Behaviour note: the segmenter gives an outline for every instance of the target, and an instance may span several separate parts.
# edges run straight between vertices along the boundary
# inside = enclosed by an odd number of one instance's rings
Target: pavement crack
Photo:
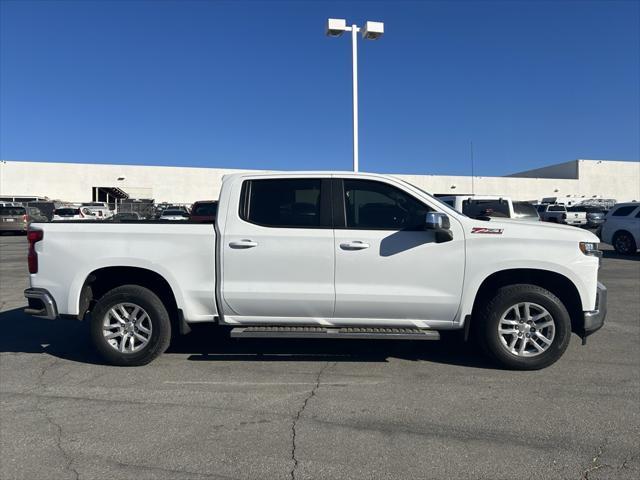
[[[291,430],[291,459],[293,463],[290,472],[290,476],[291,480],[295,480],[295,473],[299,463],[296,454],[296,444],[297,424],[306,408],[309,401],[315,396],[317,391],[320,386],[322,377],[325,372],[332,364],[326,363],[320,370],[317,375],[315,384],[309,393],[305,398],[293,419]],[[337,363],[333,363],[334,366]]]
[[[62,445],[64,434],[62,426],[50,415],[42,404],[42,396],[37,396],[36,401],[35,408],[55,430],[55,443],[56,447],[60,452],[66,463],[65,467],[69,472],[73,474],[75,480],[80,480],[80,474],[74,466],[73,467],[74,460],[73,456],[68,453]],[[40,372],[37,379],[37,388],[42,391],[45,387],[44,378],[47,372],[60,361],[55,357],[54,360],[43,367]]]
[[[605,468],[610,466],[599,461],[609,440],[605,438],[604,440],[598,447],[596,455],[593,457],[591,462],[589,466],[583,470],[581,480],[588,480],[591,473],[600,469]]]

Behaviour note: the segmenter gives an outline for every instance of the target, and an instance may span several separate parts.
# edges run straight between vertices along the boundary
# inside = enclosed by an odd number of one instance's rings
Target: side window
[[[636,214],[635,216],[636,218],[640,218],[640,209]]]
[[[321,179],[297,179],[269,179],[244,181],[241,198],[240,215],[243,220],[259,225],[269,227],[292,228],[319,228],[330,226],[329,219],[321,219]]]
[[[632,205],[628,206],[624,206],[620,207],[613,212],[612,216],[626,216],[636,209],[636,205]]]
[[[346,228],[355,229],[382,230],[399,230],[404,229],[413,230],[420,229],[424,226],[426,213],[434,210],[403,191],[393,186],[381,182],[373,181],[344,179],[344,186],[346,221]]]

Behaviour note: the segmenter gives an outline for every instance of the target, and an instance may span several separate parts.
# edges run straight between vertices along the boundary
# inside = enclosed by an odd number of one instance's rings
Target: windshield
[[[445,207],[445,210],[450,210],[458,214],[463,215],[463,213],[458,211],[451,205],[432,195],[428,192],[421,188],[405,180],[399,179],[398,180],[416,189],[424,194],[441,206]]]

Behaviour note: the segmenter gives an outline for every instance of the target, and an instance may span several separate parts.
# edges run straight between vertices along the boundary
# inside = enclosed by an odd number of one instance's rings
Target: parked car
[[[54,210],[52,220],[53,222],[73,220],[93,220],[96,218],[93,216],[87,215],[83,212],[81,208],[75,207],[62,207]]]
[[[607,214],[601,227],[600,236],[603,242],[611,244],[618,253],[626,255],[636,253],[640,244],[640,203],[634,202],[617,204]]]
[[[81,204],[80,207],[83,213],[88,216],[93,216],[97,219],[104,219],[109,217],[113,215],[113,211],[109,209],[109,205],[105,202],[87,202]]]
[[[552,204],[544,204],[538,206],[538,213],[542,221],[577,226],[585,226],[587,223],[586,212],[582,211],[576,212],[568,212],[566,207],[564,205]]]
[[[30,206],[26,207],[29,223],[34,222],[40,223],[43,222],[47,222],[49,221],[46,215],[45,215],[41,212],[39,208],[35,207],[28,207]]]
[[[183,221],[189,219],[189,214],[183,209],[176,209],[168,208],[164,210],[159,218],[160,220]]]
[[[208,200],[203,201],[198,201],[193,204],[191,209],[191,213],[190,220],[196,223],[210,223],[214,221],[217,213],[218,201]]]
[[[530,202],[514,201],[508,197],[463,195],[438,196],[438,198],[448,205],[471,218],[483,219],[500,218],[510,218],[515,220],[530,221],[540,221],[539,216],[534,206]]]
[[[22,233],[26,233],[29,221],[27,211],[24,206],[0,206],[0,232]]]
[[[143,219],[138,213],[134,212],[119,212],[107,219],[107,221],[116,222],[124,222],[139,221]]]
[[[604,209],[600,207],[583,205],[576,205],[567,208],[567,212],[586,212],[586,226],[592,228],[596,228],[602,224],[604,220],[606,213]]]
[[[88,319],[92,345],[106,361],[119,365],[143,365],[167,349],[172,332],[189,332],[191,323],[209,322],[226,327],[217,334],[240,338],[279,337],[438,340],[442,331],[458,330],[474,336],[498,364],[515,369],[539,369],[557,361],[568,346],[572,330],[584,339],[603,325],[606,308],[606,288],[597,281],[600,257],[597,237],[588,231],[558,225],[495,219],[488,221],[469,218],[414,186],[395,177],[362,173],[327,172],[319,173],[242,173],[224,176],[215,226],[187,222],[124,224],[116,228],[108,222],[93,222],[82,225],[42,224],[28,232],[30,288],[24,291],[29,303],[26,313],[52,319],[60,316]]]

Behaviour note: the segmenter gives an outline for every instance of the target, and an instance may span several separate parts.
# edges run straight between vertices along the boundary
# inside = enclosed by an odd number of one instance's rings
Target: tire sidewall
[[[111,364],[122,366],[135,366],[144,365],[148,363],[166,350],[171,334],[171,327],[168,314],[161,300],[151,291],[143,287],[132,285],[126,285],[112,290],[103,296],[97,303],[91,313],[90,328],[90,334],[94,345],[102,357]],[[132,353],[119,352],[108,343],[103,334],[103,321],[108,310],[119,303],[131,303],[139,306],[147,312],[152,326],[152,335],[147,345],[140,350]]]
[[[502,365],[508,368],[523,370],[533,370],[543,368],[550,365],[559,359],[565,351],[570,341],[571,331],[571,323],[569,314],[560,300],[550,292],[540,287],[532,285],[515,285],[501,288],[492,301],[488,304],[485,312],[482,333],[482,343],[486,350]],[[509,308],[521,302],[529,302],[537,304],[545,308],[553,318],[555,325],[555,337],[550,347],[544,352],[533,357],[518,357],[507,351],[501,341],[498,331],[498,325],[501,318]]]
[[[624,232],[619,232],[614,235],[613,241],[613,245],[616,252],[620,254],[627,255],[634,253],[637,248],[635,241],[633,237],[630,233]],[[629,249],[623,248],[619,248],[618,241],[621,237],[626,237],[628,241]]]

